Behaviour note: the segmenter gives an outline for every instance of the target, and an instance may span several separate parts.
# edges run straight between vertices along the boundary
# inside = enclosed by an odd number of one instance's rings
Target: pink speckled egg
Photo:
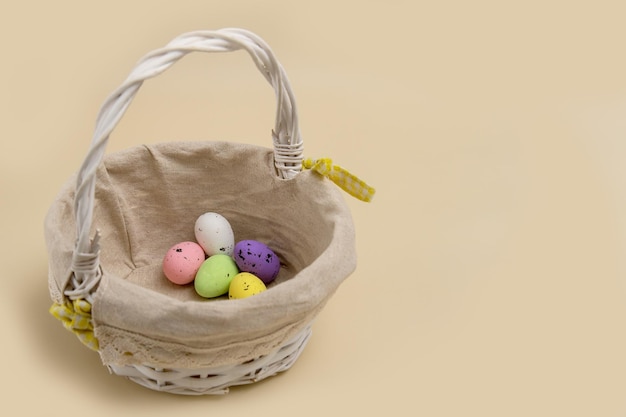
[[[163,271],[165,275],[173,284],[184,285],[191,283],[194,279],[197,272],[205,259],[205,253],[202,247],[197,243],[189,241],[185,241],[172,246],[167,252],[163,260]]]

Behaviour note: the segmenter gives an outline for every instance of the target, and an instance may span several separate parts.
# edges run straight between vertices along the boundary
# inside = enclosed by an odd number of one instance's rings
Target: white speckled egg
[[[202,215],[196,220],[194,229],[196,240],[208,256],[222,254],[232,256],[234,247],[234,234],[231,226],[227,219],[218,213],[208,212]]]

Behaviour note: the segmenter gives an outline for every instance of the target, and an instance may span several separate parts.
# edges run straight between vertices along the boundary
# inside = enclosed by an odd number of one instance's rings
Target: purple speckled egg
[[[250,273],[255,275],[259,278],[266,284],[272,282],[278,274],[280,269],[280,261],[277,255],[265,244],[254,240],[243,240],[236,243],[233,253],[233,257],[240,271]]]

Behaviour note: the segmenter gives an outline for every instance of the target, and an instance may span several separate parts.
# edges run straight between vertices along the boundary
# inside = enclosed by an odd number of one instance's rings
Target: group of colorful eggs
[[[168,280],[175,284],[184,285],[194,282],[194,287],[198,295],[205,298],[214,298],[227,294],[232,299],[244,298],[266,291],[266,286],[276,278],[280,269],[280,260],[268,246],[256,240],[243,240],[235,243],[233,230],[228,220],[218,213],[210,212],[203,214],[196,220],[194,229],[196,242],[187,241],[176,244],[168,250],[163,260],[163,271]]]

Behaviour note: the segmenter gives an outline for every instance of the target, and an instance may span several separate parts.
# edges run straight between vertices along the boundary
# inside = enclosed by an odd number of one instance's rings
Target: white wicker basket
[[[229,387],[258,381],[290,368],[298,357],[310,337],[312,320],[337,287],[355,269],[354,233],[348,210],[340,194],[321,176],[301,171],[303,149],[294,97],[284,71],[265,42],[252,33],[239,29],[185,33],[164,47],[148,54],[138,63],[124,83],[108,97],[99,113],[91,146],[79,171],[62,190],[49,212],[46,221],[46,238],[50,256],[50,290],[57,316],[87,344],[100,352],[104,363],[112,372],[155,390],[188,395],[227,393]],[[256,158],[249,166],[262,166],[267,159],[275,167],[274,178],[267,181],[269,189],[287,199],[287,206],[266,216],[269,220],[277,213],[282,218],[267,221],[268,227],[284,227],[290,230],[278,236],[274,243],[283,261],[282,278],[264,293],[235,303],[228,300],[210,301],[185,301],[154,287],[164,286],[159,264],[164,252],[157,252],[141,265],[141,281],[129,282],[141,263],[134,258],[131,269],[118,253],[137,245],[124,236],[136,229],[145,234],[141,216],[137,217],[139,225],[133,225],[130,217],[124,220],[124,230],[117,230],[108,219],[116,215],[106,204],[108,188],[99,188],[99,183],[110,179],[113,191],[121,187],[114,177],[118,161],[138,156],[132,186],[122,185],[141,197],[145,204],[159,204],[159,195],[151,196],[150,191],[158,188],[141,179],[142,165],[158,161],[164,187],[185,183],[186,163],[192,164],[187,175],[199,175],[200,170],[213,164],[229,164],[218,158],[229,158],[235,152]],[[135,149],[108,156],[104,155],[109,136],[144,81],[161,73],[189,52],[225,52],[244,49],[276,92],[277,107],[272,150],[248,148],[244,145],[181,143]],[[207,335],[181,331],[191,342],[164,334],[154,335],[164,329],[179,331],[166,312],[158,312],[159,302],[164,309],[195,316],[206,311]],[[241,233],[252,233],[245,216],[234,209],[232,192],[221,192],[221,207],[233,217],[233,225]],[[172,235],[157,245],[152,237],[146,237],[145,246],[155,245],[159,250],[185,236],[181,230],[188,226],[177,226],[172,229],[156,231],[159,236]],[[239,315],[256,318],[262,306],[265,311],[258,320],[269,329],[265,334],[243,321]],[[270,196],[249,202],[248,209],[262,211],[274,199]],[[145,298],[137,312],[125,315],[123,309]],[[203,189],[220,180],[208,177],[197,191],[200,196]],[[190,225],[198,212],[207,211],[205,207],[199,207],[184,220]],[[174,364],[163,363],[162,358],[177,354]],[[316,231],[318,236],[313,240],[301,227]],[[129,341],[122,350],[116,343],[127,336]],[[111,197],[123,207],[125,195]],[[136,298],[129,301],[118,299],[127,292]],[[270,238],[271,234],[255,229],[254,233]],[[304,195],[312,201],[305,205],[300,204]],[[196,365],[180,368],[182,360]],[[144,347],[163,343],[149,352]],[[147,336],[142,333],[144,328],[153,331]],[[163,211],[181,208],[163,206]],[[111,297],[117,287],[124,289]],[[112,250],[118,254],[106,256]]]

